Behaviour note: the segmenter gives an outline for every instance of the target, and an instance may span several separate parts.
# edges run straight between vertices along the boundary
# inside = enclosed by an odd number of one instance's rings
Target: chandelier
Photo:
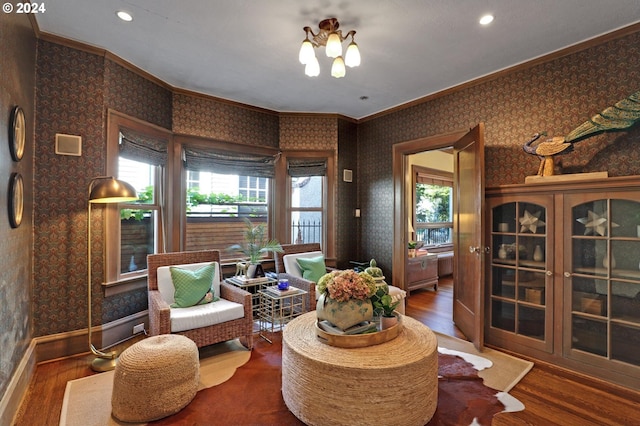
[[[305,67],[305,74],[310,77],[314,77],[319,75],[320,71],[319,63],[315,55],[314,49],[325,45],[325,52],[327,56],[334,59],[331,70],[331,75],[336,78],[344,77],[346,72],[345,65],[351,67],[359,66],[361,59],[357,44],[354,41],[354,37],[357,31],[351,30],[344,37],[339,29],[339,21],[335,18],[329,18],[319,22],[319,31],[316,35],[310,27],[303,27],[306,35],[299,52],[299,60]],[[348,45],[344,59],[342,55],[342,42],[350,36],[352,41]]]

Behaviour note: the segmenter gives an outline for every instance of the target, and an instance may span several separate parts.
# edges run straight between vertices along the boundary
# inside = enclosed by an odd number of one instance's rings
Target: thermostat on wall
[[[55,153],[59,155],[81,156],[81,148],[82,140],[81,136],[62,134],[56,134],[55,139]]]

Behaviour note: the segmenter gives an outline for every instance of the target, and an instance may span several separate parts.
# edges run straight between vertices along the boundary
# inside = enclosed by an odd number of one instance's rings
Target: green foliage
[[[283,251],[279,242],[275,239],[269,240],[266,227],[264,223],[254,226],[251,221],[245,218],[246,228],[244,232],[244,236],[245,240],[244,244],[235,244],[229,247],[225,250],[233,252],[238,252],[248,257],[251,263],[259,263],[260,260],[263,254],[274,252],[282,253]]]
[[[417,242],[412,240],[408,242],[408,249],[415,249],[417,246]]]
[[[149,204],[153,203],[154,190],[154,186],[147,186],[144,190],[138,193],[138,200],[135,202],[145,204]]]
[[[434,185],[428,184],[416,184],[416,220],[419,222],[451,222],[451,200],[452,188],[447,186]]]
[[[187,207],[195,207],[201,204],[223,205],[228,204],[234,204],[246,202],[264,202],[266,200],[254,197],[246,198],[241,194],[237,195],[233,195],[222,193],[216,193],[204,194],[199,192],[199,188],[189,188],[187,191]]]
[[[120,214],[121,220],[127,220],[132,219],[140,221],[148,214],[152,212],[150,210],[134,209],[121,209]],[[144,190],[138,193],[138,200],[134,203],[141,204],[149,204],[153,203],[154,186],[147,186]]]
[[[122,209],[121,208],[120,213],[121,220],[127,220],[132,219],[140,221],[140,220],[144,219],[145,215],[150,214],[151,210],[129,209]]]
[[[384,294],[377,300],[373,300],[373,305],[376,310],[381,310],[383,316],[388,317],[393,317],[395,309],[400,302],[392,302],[392,297],[388,294]]]

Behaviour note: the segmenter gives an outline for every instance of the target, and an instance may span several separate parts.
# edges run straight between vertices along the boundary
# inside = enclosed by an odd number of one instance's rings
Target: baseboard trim
[[[86,329],[85,329],[34,338],[37,342],[36,358],[37,362],[44,362],[67,357],[88,352],[88,334]],[[113,346],[132,337],[132,332],[133,326],[141,323],[145,323],[145,329],[148,329],[148,311],[146,310],[100,326],[92,327],[92,331],[94,344],[101,349],[105,349]]]
[[[23,399],[28,389],[31,378],[35,371],[36,365],[35,356],[36,342],[32,339],[7,387],[6,391],[0,403],[0,425],[7,426],[14,424],[15,419]]]
[[[28,390],[29,385],[38,363],[64,358],[88,352],[88,341],[87,330],[85,329],[38,337],[32,339],[8,385],[6,392],[0,401],[0,426],[9,426],[13,425],[22,401]],[[143,323],[146,331],[148,327],[148,311],[146,310],[100,326],[93,327],[92,332],[95,338],[95,342],[102,341],[102,348],[108,348],[116,345],[133,337],[133,326]]]

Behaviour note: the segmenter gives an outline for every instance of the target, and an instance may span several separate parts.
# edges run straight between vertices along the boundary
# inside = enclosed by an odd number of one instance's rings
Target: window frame
[[[154,180],[153,203],[128,202],[118,203],[118,214],[120,217],[120,211],[124,209],[141,210],[150,210],[155,212],[153,217],[154,239],[154,253],[162,252],[163,242],[162,215],[162,208],[161,201],[164,195],[160,192],[164,186],[161,182],[164,172],[164,166],[150,166],[153,168]],[[115,281],[118,282],[137,278],[147,275],[147,268],[129,272],[122,272],[122,251],[122,220],[120,219],[117,226],[118,234],[118,252]],[[114,174],[118,177],[118,172]],[[111,268],[111,259],[109,265]]]
[[[169,130],[113,110],[108,110],[107,117],[106,175],[118,176],[118,172],[120,128],[126,128],[158,139],[167,140],[167,163],[164,167],[164,172],[167,178],[163,186],[164,194],[157,194],[159,185],[155,184],[156,192],[156,200],[164,200],[165,206],[171,206],[173,202],[169,181],[172,171],[171,157],[173,133]],[[131,273],[121,274],[121,255],[120,251],[121,233],[120,211],[124,206],[144,209],[145,204],[127,203],[105,204],[103,208],[104,222],[104,277],[102,281],[106,289],[106,296],[110,295],[108,291],[111,287],[132,282],[146,281],[147,270],[135,271]],[[171,237],[171,228],[162,229],[162,221],[160,217],[156,226],[156,249],[158,253],[165,244]],[[160,176],[162,167],[156,167],[156,178]],[[165,208],[164,216],[169,216],[169,212]],[[165,217],[165,223],[169,223],[169,217]],[[120,291],[129,291],[128,287]]]
[[[282,152],[281,157],[276,166],[276,190],[277,202],[279,206],[285,206],[285,214],[278,215],[276,219],[278,236],[281,241],[291,242],[291,203],[290,178],[287,171],[288,161],[292,159],[326,159],[327,167],[323,188],[323,235],[321,247],[326,259],[335,259],[335,232],[336,228],[335,217],[335,205],[337,174],[336,165],[336,152],[332,150],[317,150],[307,151],[289,150]]]
[[[432,179],[437,181],[441,181],[446,184],[441,186],[449,186],[453,189],[453,182],[454,174],[450,172],[442,170],[434,169],[416,165],[412,165],[412,194],[411,223],[416,235],[411,238],[417,239],[417,230],[420,228],[428,229],[429,228],[451,228],[453,231],[453,222],[432,222],[425,226],[423,222],[418,223],[416,219],[416,211],[417,195],[416,186],[419,182],[418,175],[428,179]],[[427,247],[453,247],[453,242],[443,244],[424,246]],[[453,217],[453,204],[450,202],[450,217]]]
[[[187,193],[186,180],[188,171],[183,160],[184,149],[188,147],[243,153],[248,151],[258,155],[273,156],[279,155],[280,150],[276,148],[251,145],[224,141],[202,137],[186,135],[174,135],[174,155],[173,162],[175,169],[181,171],[170,177],[178,202],[172,204],[173,214],[180,220],[176,220],[170,225],[177,239],[172,246],[175,250],[184,250],[187,243],[187,237],[186,228],[187,224],[186,205],[185,201]],[[278,171],[278,165],[281,161],[279,158],[274,166],[276,177],[270,179],[267,190],[268,196],[267,205],[268,227],[268,234],[270,238],[279,238],[276,230],[274,205],[277,201],[275,194],[275,183]]]

